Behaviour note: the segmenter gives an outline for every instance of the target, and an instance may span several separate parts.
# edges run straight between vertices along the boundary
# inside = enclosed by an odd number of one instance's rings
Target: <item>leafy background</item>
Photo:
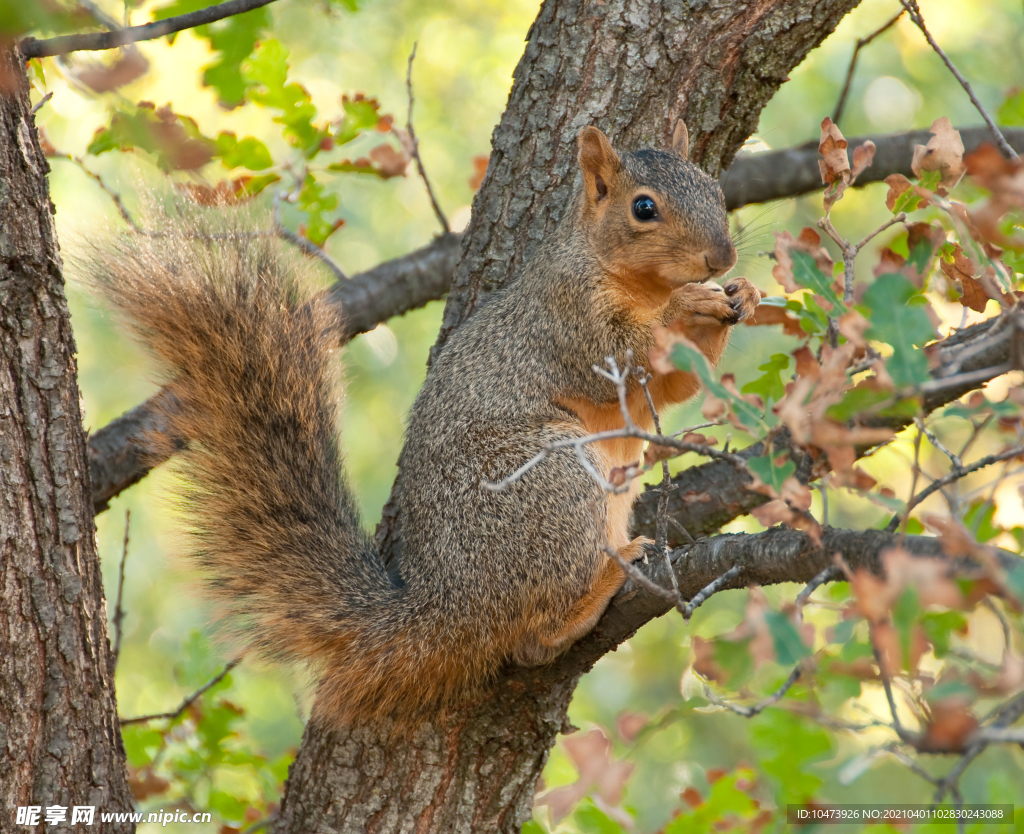
[[[287,0],[239,19],[138,46],[150,70],[127,84],[99,94],[83,83],[83,64],[111,59],[88,54],[36,62],[36,97],[53,92],[37,117],[54,149],[79,157],[143,219],[146,203],[167,198],[166,168],[175,181],[198,188],[250,172],[268,211],[277,184],[258,179],[315,169],[283,216],[290,228],[304,227],[350,275],[427,243],[438,228],[420,179],[413,175],[382,179],[380,159],[359,162],[383,142],[400,154],[400,143],[376,129],[381,113],[405,124],[407,59],[415,41],[415,124],[425,165],[453,227],[467,222],[476,158],[486,154],[538,3],[515,0],[297,3]],[[560,823],[540,806],[533,831],[658,831],[683,810],[667,831],[703,831],[730,813],[741,831],[755,826],[759,806],[801,801],[812,795],[840,802],[928,802],[929,786],[891,757],[866,755],[880,740],[879,732],[833,733],[778,708],[747,721],[708,702],[691,668],[695,641],[727,633],[742,623],[751,597],[740,591],[714,596],[686,627],[676,615],[654,621],[584,678],[569,712],[581,732],[554,750],[544,776],[555,801],[585,799]],[[213,809],[218,823],[244,829],[271,811],[308,711],[309,693],[296,671],[245,662],[179,719],[130,726],[124,735],[140,807]],[[125,575],[123,642],[117,673],[119,711],[126,717],[171,710],[233,657],[178,550],[172,510],[161,499],[171,476],[161,470],[118,498],[97,519],[111,614],[127,510],[132,513]],[[343,421],[348,463],[367,525],[372,528],[391,487],[406,413],[424,374],[426,355],[439,327],[442,303],[433,303],[354,340],[343,353],[348,389]],[[905,17],[862,53],[841,126],[847,136],[927,127],[942,115],[958,126],[980,123],[968,99]],[[931,30],[1003,124],[1024,124],[1024,9],[1009,0],[927,0],[920,5]],[[854,41],[899,11],[896,3],[867,0],[796,71],[764,112],[751,150],[785,147],[818,138],[820,118],[834,109]],[[87,426],[97,429],[156,390],[146,359],[74,283],[71,297]],[[109,196],[72,161],[53,158],[51,184],[60,238],[72,277],[76,242],[122,223]],[[812,225],[820,215],[820,194],[736,211],[733,219],[742,242],[738,269],[772,296],[782,293],[762,252],[773,250],[775,231]],[[1024,802],[1021,749],[1000,747],[970,769],[961,784],[968,801]],[[762,377],[765,358],[793,350],[798,342],[775,329],[740,327],[721,366],[742,386]],[[887,217],[884,184],[849,191],[835,213],[846,237],[858,240]],[[889,512],[845,490],[830,490],[830,520],[837,527],[883,527]],[[901,496],[910,490],[910,439],[901,437],[863,466]],[[1002,643],[997,619],[980,606],[944,628],[982,656]],[[837,676],[818,694],[840,711],[885,713],[881,692]],[[746,646],[731,658],[718,657],[754,693],[768,693],[786,677],[788,665],[772,661],[752,670]],[[1020,495],[1008,484],[978,516],[995,537],[1023,523]],[[160,112],[137,104],[152,102],[206,164],[188,171],[152,137]],[[206,2],[130,2],[134,23],[191,10]],[[961,323],[961,305],[934,297],[945,330]],[[805,618],[822,631],[838,621],[835,609],[808,607]],[[701,422],[699,402],[675,410],[669,429]],[[796,586],[763,591],[776,608],[796,595]],[[851,593],[844,583],[817,594],[839,606]],[[121,3],[100,1],[97,6],[117,21],[126,13]],[[82,19],[33,21],[43,27],[75,29]],[[1012,377],[989,386],[990,401],[1004,397]],[[763,530],[754,518],[743,518],[728,530]],[[326,170],[348,159],[365,174]],[[870,281],[872,259],[861,258],[859,278]],[[149,143],[154,152],[122,151],[120,145]],[[361,103],[357,93],[379,100],[379,112]],[[843,650],[854,656],[864,645],[854,639]],[[709,430],[724,441],[727,428]]]

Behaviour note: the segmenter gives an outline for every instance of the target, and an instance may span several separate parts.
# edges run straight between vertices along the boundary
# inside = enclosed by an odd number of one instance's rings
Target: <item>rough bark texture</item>
[[[0,586],[4,603],[0,610],[0,820],[0,830],[13,830],[17,806],[66,806],[70,820],[72,806],[97,806],[96,830],[129,830],[133,825],[101,825],[97,812],[132,810],[114,696],[113,665],[107,637],[105,605],[95,543],[84,432],[82,428],[72,336],[46,178],[48,167],[36,139],[21,59],[9,48],[0,47],[0,179]]]
[[[695,159],[716,175],[755,128],[759,112],[795,65],[832,30],[858,0],[782,0],[642,3],[631,0],[547,0],[531,30],[506,111],[495,133],[487,177],[478,195],[449,298],[439,343],[473,311],[486,293],[503,284],[557,222],[568,194],[577,133],[586,124],[598,124],[620,146],[666,145],[677,117],[685,114]],[[499,695],[423,726],[412,740],[392,737],[387,727],[363,727],[336,736],[309,725],[290,775],[275,832],[514,832],[530,814],[535,786],[555,735],[563,726],[570,693],[588,663],[512,672],[499,683]],[[386,546],[388,525],[383,522],[380,539]]]

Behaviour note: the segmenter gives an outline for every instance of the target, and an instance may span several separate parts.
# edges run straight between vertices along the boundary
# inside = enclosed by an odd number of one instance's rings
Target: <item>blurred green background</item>
[[[342,93],[365,92],[405,124],[405,66],[414,41],[419,44],[413,79],[416,93],[415,123],[424,160],[442,206],[458,229],[468,220],[474,157],[486,154],[538,3],[525,0],[365,0],[355,12],[292,1],[270,6],[274,35],[290,50],[290,78],[305,86],[322,115],[337,115]],[[926,802],[929,786],[891,757],[862,758],[878,737],[834,734],[772,712],[752,723],[708,705],[689,667],[691,636],[720,634],[740,623],[747,600],[745,591],[716,595],[685,627],[676,614],[651,623],[583,679],[569,713],[579,728],[602,727],[615,742],[613,755],[636,763],[623,803],[635,812],[637,832],[661,827],[688,785],[707,793],[706,768],[778,761],[776,771],[785,773],[787,749],[818,760],[809,769],[825,783],[820,794],[846,802]],[[132,511],[124,594],[124,640],[117,672],[119,712],[125,716],[169,710],[234,655],[231,645],[219,642],[215,616],[179,554],[172,509],[161,499],[171,476],[162,469],[114,500],[97,521],[110,612],[113,608],[126,511]],[[342,356],[348,385],[343,422],[349,469],[368,529],[373,528],[391,487],[406,413],[424,374],[426,357],[440,321],[441,301],[354,339]],[[106,97],[86,94],[47,59],[45,88],[54,95],[37,116],[57,149],[80,156],[119,99],[152,101],[193,117],[206,135],[226,130],[262,137],[276,156],[287,151],[267,111],[250,106],[227,112],[201,83],[201,68],[211,60],[208,43],[185,31],[172,44],[154,40],[140,46],[152,69],[142,78]],[[863,51],[840,126],[846,135],[924,128],[946,115],[956,127],[981,123],[978,114],[915,27],[905,18]],[[1017,0],[923,0],[921,7],[931,30],[993,113],[1024,83],[1024,10]],[[333,182],[345,226],[328,240],[328,252],[351,274],[426,244],[438,229],[421,182],[411,175],[384,182],[352,175]],[[764,112],[752,150],[785,147],[818,138],[821,117],[832,114],[855,41],[898,12],[898,3],[867,0],[799,67]],[[144,356],[73,281],[69,287],[87,426],[95,430],[151,394],[157,384]],[[250,750],[276,762],[298,745],[310,697],[299,672],[245,662],[221,694],[243,712],[236,725]],[[76,241],[121,223],[108,195],[72,163],[54,158],[51,185],[60,240],[72,280]],[[763,252],[773,248],[773,232],[810,225],[821,215],[819,195],[737,211],[734,222],[743,239],[738,269],[770,294],[780,293]],[[1024,801],[1021,750],[989,751],[962,781],[969,801]],[[136,154],[112,152],[86,162],[134,211],[161,186],[159,172]],[[797,344],[773,329],[739,327],[721,366],[743,383],[758,376],[757,364]],[[833,215],[846,236],[857,240],[885,219],[884,184],[849,192]],[[277,787],[228,762],[191,789],[199,808],[213,790],[232,795],[244,803],[271,796]],[[830,522],[837,526],[878,526],[886,511],[844,491],[830,493]],[[872,459],[865,468],[900,492],[909,485],[910,442],[900,440]],[[616,719],[626,711],[662,722],[630,744],[616,733]],[[544,775],[549,788],[577,778],[565,751],[558,747]],[[981,610],[970,618],[970,639],[982,648],[996,639],[996,620]],[[1020,497],[1012,489],[998,501],[1007,527],[1021,515]],[[699,403],[678,408],[668,422],[671,429],[700,422]],[[751,688],[768,693],[787,673],[770,663]],[[807,619],[823,627],[835,620],[835,611],[813,609]],[[772,602],[794,598],[796,587],[766,589]],[[874,692],[862,697],[860,708],[883,714]],[[730,530],[760,530],[749,517],[730,525]],[[133,9],[134,21],[143,23],[155,2]],[[948,325],[961,323],[959,305],[944,311]],[[114,18],[124,14],[120,3],[100,2]],[[558,831],[584,830],[570,821]],[[869,258],[859,265],[870,276]]]

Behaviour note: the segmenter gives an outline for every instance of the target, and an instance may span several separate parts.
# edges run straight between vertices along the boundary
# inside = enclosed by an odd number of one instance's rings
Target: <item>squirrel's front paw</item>
[[[736,317],[731,323],[742,321],[752,316],[761,299],[761,295],[758,289],[744,277],[738,277],[732,279],[724,284],[723,289],[730,300],[730,307],[735,311]]]

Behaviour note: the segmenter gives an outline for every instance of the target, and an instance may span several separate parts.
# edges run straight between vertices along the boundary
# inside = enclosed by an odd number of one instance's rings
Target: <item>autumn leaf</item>
[[[477,155],[472,158],[473,173],[468,182],[473,192],[478,191],[484,180],[489,162],[490,157],[487,155]]]
[[[768,326],[778,324],[782,326],[782,332],[787,335],[803,339],[807,337],[807,333],[802,328],[799,319],[792,315],[784,304],[766,303],[767,299],[762,299],[761,303],[755,310],[752,316],[743,321],[748,326]]]
[[[837,182],[849,182],[851,169],[847,152],[848,143],[838,127],[829,117],[825,117],[821,123],[821,134],[818,149],[823,158],[818,162],[823,184],[831,185]]]
[[[876,150],[875,144],[871,141],[867,140],[856,148],[853,153],[852,177],[851,182],[855,181],[859,174],[872,164]]]
[[[621,802],[623,789],[635,766],[630,762],[611,760],[611,742],[601,730],[595,729],[585,734],[570,736],[561,743],[580,776],[573,784],[551,790],[537,799],[536,804],[547,805],[556,821],[564,818],[581,799],[593,790],[601,800],[611,806],[616,806]]]
[[[107,92],[130,83],[145,74],[149,67],[149,62],[137,49],[132,48],[123,52],[121,56],[111,64],[91,63],[75,73],[79,81],[97,93]]]
[[[410,161],[410,156],[403,151],[398,151],[391,145],[386,143],[377,146],[369,152],[369,157],[374,163],[382,178],[388,178],[405,175],[407,167]]]
[[[964,148],[959,132],[953,129],[948,117],[940,117],[932,125],[929,131],[933,134],[927,145],[915,145],[911,167],[915,175],[920,179],[924,172],[937,171],[941,174],[940,184],[936,191],[943,196],[960,181],[967,169],[963,158]]]
[[[886,206],[894,214],[911,211],[929,206],[931,202],[931,192],[921,186],[913,184],[903,174],[891,174],[883,180],[890,187],[886,197]]]

